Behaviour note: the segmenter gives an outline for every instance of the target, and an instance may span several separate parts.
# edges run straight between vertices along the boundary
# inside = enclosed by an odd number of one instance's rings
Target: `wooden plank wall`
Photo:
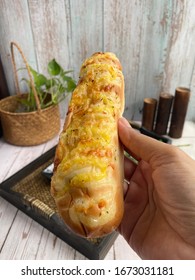
[[[14,94],[14,87],[12,67],[10,57],[10,41],[16,41],[21,47],[30,64],[41,72],[46,73],[46,67],[49,60],[55,57],[66,69],[73,69],[75,78],[77,81],[79,69],[83,60],[88,56],[97,51],[111,51],[116,53],[122,63],[125,77],[126,91],[126,103],[125,116],[131,119],[140,120],[144,97],[154,97],[158,99],[160,92],[165,91],[173,94],[177,86],[190,87],[192,93],[187,116],[188,120],[195,120],[195,49],[194,45],[195,39],[195,0],[68,0],[0,0],[0,51],[11,94]],[[18,68],[23,65],[18,55],[17,63]]]

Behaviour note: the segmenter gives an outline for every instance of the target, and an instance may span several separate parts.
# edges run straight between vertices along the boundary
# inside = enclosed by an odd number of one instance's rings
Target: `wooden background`
[[[55,58],[65,69],[74,69],[74,78],[78,80],[78,72],[82,62],[86,57],[97,51],[110,51],[115,52],[122,62],[126,85],[126,103],[125,116],[136,120],[140,119],[141,115],[144,97],[159,97],[160,92],[164,91],[174,94],[176,86],[190,87],[192,93],[187,116],[188,120],[195,120],[195,0],[54,0],[0,0],[0,52],[11,94],[14,94],[14,87],[12,67],[10,57],[10,42],[15,41],[21,46],[30,65],[46,74],[46,65],[50,59]],[[18,68],[23,65],[18,55],[17,64]]]

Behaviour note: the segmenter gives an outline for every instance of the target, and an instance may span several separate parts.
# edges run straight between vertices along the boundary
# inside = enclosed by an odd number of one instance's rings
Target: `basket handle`
[[[17,48],[22,57],[26,67],[30,80],[30,82],[35,99],[36,104],[38,112],[39,111],[41,111],[40,101],[39,100],[37,92],[35,88],[33,79],[32,75],[30,71],[30,68],[26,59],[21,49],[17,43],[15,42],[11,42],[10,46],[11,48],[11,57],[14,71],[14,75],[16,90],[18,95],[22,95],[21,94],[19,86],[18,77],[17,72],[15,59],[14,52],[14,45]]]

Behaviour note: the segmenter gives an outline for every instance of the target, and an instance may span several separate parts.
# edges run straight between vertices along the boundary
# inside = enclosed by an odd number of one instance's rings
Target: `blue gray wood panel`
[[[125,92],[126,106],[124,115],[130,119],[139,120],[141,116],[144,97],[154,97],[158,99],[160,92],[165,91],[173,94],[177,86],[191,87],[192,93],[187,116],[188,120],[195,120],[195,50],[194,46],[195,38],[195,0],[172,0],[167,1],[145,0],[44,0],[0,0],[0,51],[11,94],[15,93],[12,66],[10,56],[10,41],[16,41],[20,45],[30,64],[40,71],[46,74],[47,64],[49,60],[55,57],[65,69],[73,69],[76,81],[82,61],[96,51],[111,51],[117,54],[122,63],[125,79]],[[17,60],[18,69],[23,66],[22,62],[18,55]],[[20,86],[25,90],[24,84]]]

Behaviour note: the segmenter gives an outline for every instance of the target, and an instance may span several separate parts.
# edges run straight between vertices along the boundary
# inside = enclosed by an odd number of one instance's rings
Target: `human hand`
[[[122,143],[128,152],[139,160],[138,166],[125,157],[125,177],[129,184],[125,184],[125,212],[119,230],[129,244],[142,259],[195,259],[195,161],[177,148],[143,135],[133,130],[125,119],[121,118],[118,124],[119,136]]]

